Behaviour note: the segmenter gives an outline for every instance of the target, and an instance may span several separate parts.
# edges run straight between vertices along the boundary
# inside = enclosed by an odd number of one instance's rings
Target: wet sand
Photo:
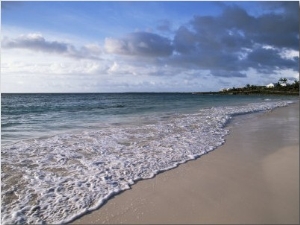
[[[153,224],[240,224],[299,224],[299,102],[287,107],[275,109],[271,112],[254,116],[248,116],[246,121],[238,117],[229,124],[230,134],[226,138],[226,143],[215,150],[195,160],[187,162],[172,170],[159,174],[153,179],[140,181],[130,189],[114,197],[99,209],[74,221],[75,224],[100,224],[104,223],[113,224],[121,223],[132,224],[140,224],[144,223]]]

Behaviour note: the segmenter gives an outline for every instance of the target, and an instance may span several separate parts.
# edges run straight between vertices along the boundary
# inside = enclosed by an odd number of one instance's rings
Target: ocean
[[[128,189],[138,180],[151,178],[160,172],[171,169],[186,161],[194,159],[215,149],[225,142],[225,137],[229,132],[225,125],[233,118],[240,115],[262,113],[277,107],[282,107],[297,101],[299,97],[283,96],[269,96],[251,95],[247,96],[225,95],[200,95],[188,93],[126,93],[94,94],[1,94],[1,206],[2,224],[16,224],[67,223],[78,217],[98,208],[108,199],[124,190]]]

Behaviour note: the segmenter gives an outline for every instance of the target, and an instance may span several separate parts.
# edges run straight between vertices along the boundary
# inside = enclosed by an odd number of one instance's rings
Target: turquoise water
[[[238,115],[271,110],[277,107],[284,107],[299,98],[276,96],[243,96],[199,95],[174,93],[168,94],[129,93],[127,94],[2,94],[1,101],[1,206],[2,224],[34,224],[47,223],[54,224],[70,222],[78,217],[98,208],[107,200],[116,194],[131,187],[137,180],[150,178],[159,172],[171,169],[184,162],[194,159],[215,149],[224,143],[224,138],[229,132],[225,127],[231,118]]]

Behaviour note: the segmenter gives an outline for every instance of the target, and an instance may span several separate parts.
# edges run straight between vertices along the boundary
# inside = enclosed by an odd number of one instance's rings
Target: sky
[[[54,1],[50,2],[36,1],[29,2],[1,1],[1,93],[82,92],[189,92],[219,91],[224,88],[243,87],[247,85],[266,85],[272,82],[276,82],[283,76],[291,82],[299,79],[299,2],[278,1],[274,2],[226,2],[194,1],[190,2],[170,1],[130,1],[89,1]]]

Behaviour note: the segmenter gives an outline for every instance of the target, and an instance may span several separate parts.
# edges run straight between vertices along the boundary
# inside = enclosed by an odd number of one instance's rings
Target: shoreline
[[[195,92],[192,94],[201,95],[261,95],[261,96],[265,95],[282,96],[299,96],[299,91],[292,92],[278,91],[263,91],[265,92],[257,91],[251,91],[233,92],[225,92],[219,91],[221,92]]]
[[[226,138],[225,144],[195,160],[189,161],[171,170],[160,173],[151,179],[139,181],[127,190],[113,197],[97,210],[83,216],[71,223],[76,224],[125,223],[228,223],[299,223],[299,117],[299,102],[286,107],[278,108],[254,118],[250,118],[246,121],[238,121],[239,116],[227,126],[231,131]]]

